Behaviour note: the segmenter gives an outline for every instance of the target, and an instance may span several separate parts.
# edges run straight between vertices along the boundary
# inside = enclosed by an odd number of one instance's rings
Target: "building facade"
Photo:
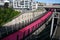
[[[2,0],[0,0],[0,6],[3,6],[4,5],[4,1]]]
[[[38,3],[37,2],[33,2],[32,7],[33,12],[34,10],[38,9]]]
[[[7,0],[0,0],[0,7],[3,7],[5,3],[9,3],[9,1]]]
[[[25,9],[31,9],[32,8],[32,4],[33,0],[13,0],[13,8]]]

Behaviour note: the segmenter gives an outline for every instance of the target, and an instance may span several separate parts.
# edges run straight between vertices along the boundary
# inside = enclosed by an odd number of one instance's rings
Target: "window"
[[[31,6],[31,1],[30,4]]]
[[[24,6],[27,7],[28,9],[28,6]]]
[[[24,1],[22,1],[21,0],[20,5],[24,5]]]
[[[15,7],[17,6],[15,5],[14,5]]]
[[[24,6],[21,7],[24,8]]]
[[[24,1],[27,2],[29,1]]]
[[[27,1],[26,3],[25,1],[25,5],[28,5]]]
[[[33,0],[31,0],[31,1],[32,1]]]

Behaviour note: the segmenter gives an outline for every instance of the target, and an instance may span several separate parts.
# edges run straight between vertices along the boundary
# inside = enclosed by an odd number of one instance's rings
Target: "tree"
[[[4,5],[4,8],[8,8],[9,4],[7,1]]]

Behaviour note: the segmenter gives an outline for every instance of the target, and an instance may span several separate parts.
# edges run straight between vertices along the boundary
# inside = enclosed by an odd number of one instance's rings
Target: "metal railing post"
[[[6,28],[7,35],[8,35],[8,31],[6,26],[5,28]]]
[[[52,15],[52,20],[51,27],[50,36],[52,39],[53,29],[54,21],[54,17],[56,10],[55,8],[55,11]]]

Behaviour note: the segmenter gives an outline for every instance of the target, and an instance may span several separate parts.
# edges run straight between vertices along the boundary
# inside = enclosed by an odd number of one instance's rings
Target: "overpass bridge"
[[[46,9],[48,11],[50,9],[56,9],[57,12],[60,12],[60,5],[48,5],[44,6],[40,6]]]
[[[45,5],[47,6],[42,6],[45,8],[60,8],[60,5]]]

